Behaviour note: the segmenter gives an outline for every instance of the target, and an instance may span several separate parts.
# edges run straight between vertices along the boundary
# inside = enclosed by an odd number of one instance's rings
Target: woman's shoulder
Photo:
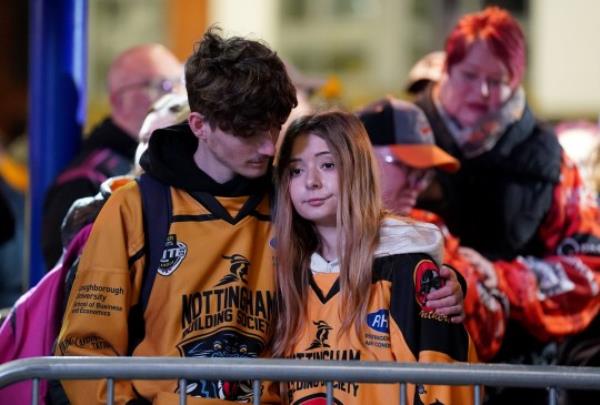
[[[408,286],[412,284],[413,275],[418,268],[424,267],[438,269],[442,262],[443,253],[443,237],[441,231],[433,224],[418,221],[408,218],[389,216],[382,221],[380,232],[380,241],[375,253],[375,259],[373,269],[374,280],[386,280],[399,285]]]
[[[422,254],[430,257],[439,264],[441,264],[443,255],[443,235],[439,228],[435,225],[430,223],[422,222],[409,218],[390,216],[386,216],[382,221],[379,234],[379,243],[375,252],[375,257],[386,257],[410,254]]]

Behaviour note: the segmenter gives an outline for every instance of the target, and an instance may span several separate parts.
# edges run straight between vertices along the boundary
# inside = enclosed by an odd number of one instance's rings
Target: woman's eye
[[[502,84],[502,80],[500,79],[490,78],[488,81],[488,85],[490,86],[497,87],[501,85]]]
[[[322,164],[322,168],[327,170],[335,168],[335,163],[331,162],[326,162]]]
[[[295,177],[299,175],[301,173],[301,169],[299,168],[290,168],[290,175],[291,177]]]

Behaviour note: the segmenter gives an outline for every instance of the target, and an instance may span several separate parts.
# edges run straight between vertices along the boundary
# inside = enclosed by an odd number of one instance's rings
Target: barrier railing
[[[600,390],[600,369],[587,367],[543,366],[520,366],[500,364],[443,364],[288,360],[274,359],[211,358],[134,357],[38,357],[10,362],[0,366],[0,388],[24,380],[33,380],[33,403],[37,404],[40,379],[107,379],[107,396],[109,405],[113,403],[115,379],[178,380],[180,387],[185,387],[188,380],[253,380],[254,404],[260,404],[260,380],[287,381],[325,381],[327,386],[327,404],[333,403],[333,381],[401,384],[399,404],[406,405],[406,384],[462,385],[473,385],[475,390],[474,403],[479,405],[481,401],[481,386],[548,388],[548,404],[556,405],[558,388],[571,389]],[[180,404],[186,404],[185,389],[180,389]]]

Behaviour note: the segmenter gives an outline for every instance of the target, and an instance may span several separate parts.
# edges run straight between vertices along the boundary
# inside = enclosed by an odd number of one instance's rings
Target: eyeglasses
[[[151,97],[156,99],[165,94],[171,93],[178,87],[183,85],[183,78],[157,78],[128,84],[121,87],[114,93],[121,94],[128,91],[136,89],[144,89],[150,93]]]
[[[463,83],[469,86],[475,87],[479,90],[486,94],[493,92],[497,92],[503,95],[511,93],[510,82],[509,78],[504,76],[500,77],[494,76],[488,76],[473,70],[463,69],[458,72],[457,78]]]
[[[432,168],[422,169],[411,167],[407,165],[390,154],[382,155],[383,160],[386,164],[390,164],[398,166],[406,172],[407,184],[411,187],[422,187],[424,188],[430,184],[434,177],[435,172]]]

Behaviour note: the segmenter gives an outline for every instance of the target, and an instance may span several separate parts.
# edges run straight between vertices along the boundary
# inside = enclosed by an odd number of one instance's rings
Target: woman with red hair
[[[503,362],[512,361],[534,364],[547,364],[556,360],[555,354],[549,358],[546,343],[560,341],[569,335],[576,342],[586,334],[581,334],[597,316],[600,304],[597,297],[600,279],[600,239],[599,210],[594,200],[586,190],[575,166],[564,154],[552,129],[538,122],[530,110],[521,84],[524,76],[526,47],[523,33],[517,21],[506,11],[496,7],[490,7],[480,12],[464,15],[448,36],[445,48],[446,60],[441,79],[429,87],[417,101],[431,123],[437,145],[460,161],[461,169],[454,174],[437,170],[436,181],[418,205],[441,216],[462,244],[482,254],[487,261],[472,257],[475,267],[492,260],[500,288],[510,300],[510,319],[503,346],[495,359]],[[547,395],[539,390],[539,395],[521,391],[509,398],[503,397],[496,403],[516,402],[533,404]],[[563,361],[569,363],[575,356],[567,350],[562,353]],[[565,347],[578,348],[576,343]]]

